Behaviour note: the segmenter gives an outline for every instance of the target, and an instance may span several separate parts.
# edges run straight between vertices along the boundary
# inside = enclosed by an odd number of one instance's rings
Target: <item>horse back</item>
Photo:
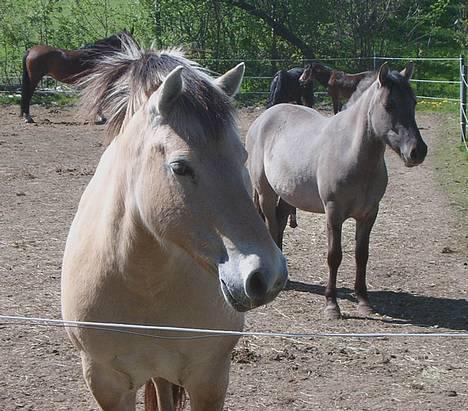
[[[78,50],[69,50],[57,48],[45,45],[35,45],[27,52],[25,63],[31,78],[40,78],[45,75],[50,75],[55,79],[67,83],[74,83],[91,67],[84,53]]]

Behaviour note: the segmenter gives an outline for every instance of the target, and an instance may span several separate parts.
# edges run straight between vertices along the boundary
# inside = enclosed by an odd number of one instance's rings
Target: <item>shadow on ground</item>
[[[411,294],[406,292],[382,291],[372,291],[368,293],[370,301],[377,313],[394,318],[392,319],[383,319],[369,318],[369,319],[383,322],[407,324],[411,324],[424,327],[432,327],[436,326],[447,329],[468,331],[468,301],[464,299],[455,299]],[[302,292],[320,295],[324,295],[325,290],[324,286],[305,283],[297,281],[289,281],[284,292],[293,291]],[[337,288],[338,299],[345,299],[357,303],[353,290],[346,288]]]

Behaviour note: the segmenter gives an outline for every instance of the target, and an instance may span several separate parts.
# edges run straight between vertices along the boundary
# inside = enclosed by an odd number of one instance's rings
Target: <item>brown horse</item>
[[[93,44],[86,45],[76,50],[67,50],[53,47],[46,45],[38,45],[34,46],[27,51],[23,58],[23,68],[21,102],[21,112],[20,116],[24,116],[25,122],[30,123],[34,122],[30,114],[30,104],[33,93],[43,76],[48,75],[59,81],[69,84],[74,84],[87,74],[88,71],[93,68],[97,59],[104,54],[108,54],[120,50],[122,46],[121,37],[123,33],[130,34],[124,31],[104,39],[100,40]],[[104,121],[102,117],[99,113],[100,121]]]
[[[299,81],[304,87],[312,83],[314,78],[327,88],[328,94],[332,98],[334,114],[340,111],[342,107],[341,100],[345,99],[349,99],[356,89],[360,81],[365,78],[371,76],[375,76],[374,71],[367,71],[354,74],[349,74],[342,71],[335,70],[315,61],[314,63],[306,65],[303,73],[299,80]]]

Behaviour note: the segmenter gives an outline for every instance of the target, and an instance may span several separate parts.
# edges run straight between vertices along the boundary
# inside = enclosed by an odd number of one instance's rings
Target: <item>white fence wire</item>
[[[0,315],[0,321],[3,320],[3,324],[17,325],[70,327],[87,328],[104,331],[124,333],[153,338],[162,339],[192,339],[212,337],[233,336],[243,337],[296,338],[330,338],[334,337],[345,338],[372,338],[395,337],[403,337],[407,338],[420,337],[424,338],[431,337],[468,338],[468,332],[373,332],[369,333],[331,332],[273,332],[251,331],[225,330],[153,325],[119,323],[97,322],[78,321],[55,319],[31,317],[7,315]],[[186,336],[162,334],[151,334],[143,333],[140,331],[150,331],[167,332],[187,334],[193,334],[190,336]]]
[[[457,57],[403,57],[374,56],[370,57],[338,58],[323,58],[317,60],[327,62],[343,63],[368,61],[375,70],[383,61],[415,61],[428,62],[432,61],[440,63],[446,62],[451,64],[458,63],[459,69],[459,80],[447,79],[411,79],[416,84],[426,84],[459,86],[459,98],[437,95],[417,95],[418,98],[423,100],[442,101],[455,103],[459,103],[460,107],[460,133],[462,142],[468,151],[466,128],[467,121],[466,114],[466,97],[468,85],[466,67],[463,56]],[[284,67],[300,66],[315,60],[271,59],[244,59],[240,57],[238,58],[208,59],[198,59],[197,61],[203,65],[214,66],[224,63],[235,63],[243,61],[247,63],[263,63],[270,66],[281,63]],[[266,97],[269,93],[268,84],[274,77],[270,75],[254,75],[244,77],[247,82],[262,82],[258,89],[252,91],[252,86],[247,90],[241,90],[240,95],[250,97],[258,96],[262,98]],[[41,94],[58,94],[72,95],[76,93],[72,88],[66,85],[60,84],[55,80],[49,77],[44,77],[38,89]],[[4,94],[19,97],[21,82],[20,76],[16,75],[15,76],[0,78],[0,94]],[[315,92],[320,96],[327,96],[327,92]],[[1,87],[2,83],[9,85],[6,89]],[[216,71],[212,71],[213,75],[217,75]]]

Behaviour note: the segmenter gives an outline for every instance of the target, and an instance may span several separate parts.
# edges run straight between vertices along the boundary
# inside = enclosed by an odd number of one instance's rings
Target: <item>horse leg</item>
[[[264,190],[261,194],[259,192],[259,203],[261,211],[265,219],[266,224],[271,236],[277,245],[281,248],[281,243],[279,237],[279,227],[276,214],[276,210],[278,199],[277,194],[268,186],[268,190]]]
[[[34,121],[30,114],[30,105],[33,94],[43,75],[33,75],[29,80],[29,84],[26,84],[22,90],[21,104],[22,110],[22,114],[26,123],[34,123]]]
[[[328,253],[329,278],[325,293],[326,300],[325,315],[327,319],[337,319],[341,317],[340,309],[339,308],[336,297],[336,288],[337,272],[342,260],[342,250],[341,243],[342,225],[343,221],[339,214],[334,211],[333,206],[327,205],[326,209],[327,225]]]
[[[83,374],[87,384],[95,399],[103,411],[134,411],[136,406],[136,393],[137,389],[133,387],[129,376],[112,368],[107,367],[92,360],[86,354],[82,353],[82,360]]]
[[[340,111],[339,103],[339,99],[334,93],[332,96],[333,105],[333,109],[335,115],[336,114]]]
[[[375,211],[364,219],[358,220],[356,222],[356,233],[355,237],[356,241],[355,255],[356,265],[355,291],[358,301],[358,312],[362,315],[366,316],[374,312],[369,302],[366,283],[366,269],[369,252],[369,240],[371,231],[376,219],[378,211],[378,207]]]
[[[209,368],[203,367],[199,368],[192,374],[190,379],[185,386],[190,398],[191,411],[222,411],[224,403],[229,380],[230,357],[227,357],[218,362],[210,363]]]
[[[295,228],[298,226],[297,221],[297,209],[294,207],[292,207],[290,211],[289,217],[289,225],[291,228]]]
[[[276,208],[276,217],[278,225],[278,247],[282,250],[283,235],[287,224],[287,221],[293,207],[286,202],[281,198],[279,198],[278,204]]]
[[[257,190],[254,189],[253,192],[253,200],[256,208],[259,214],[263,221],[265,221],[265,217],[261,209],[259,199],[259,195],[257,191]]]

